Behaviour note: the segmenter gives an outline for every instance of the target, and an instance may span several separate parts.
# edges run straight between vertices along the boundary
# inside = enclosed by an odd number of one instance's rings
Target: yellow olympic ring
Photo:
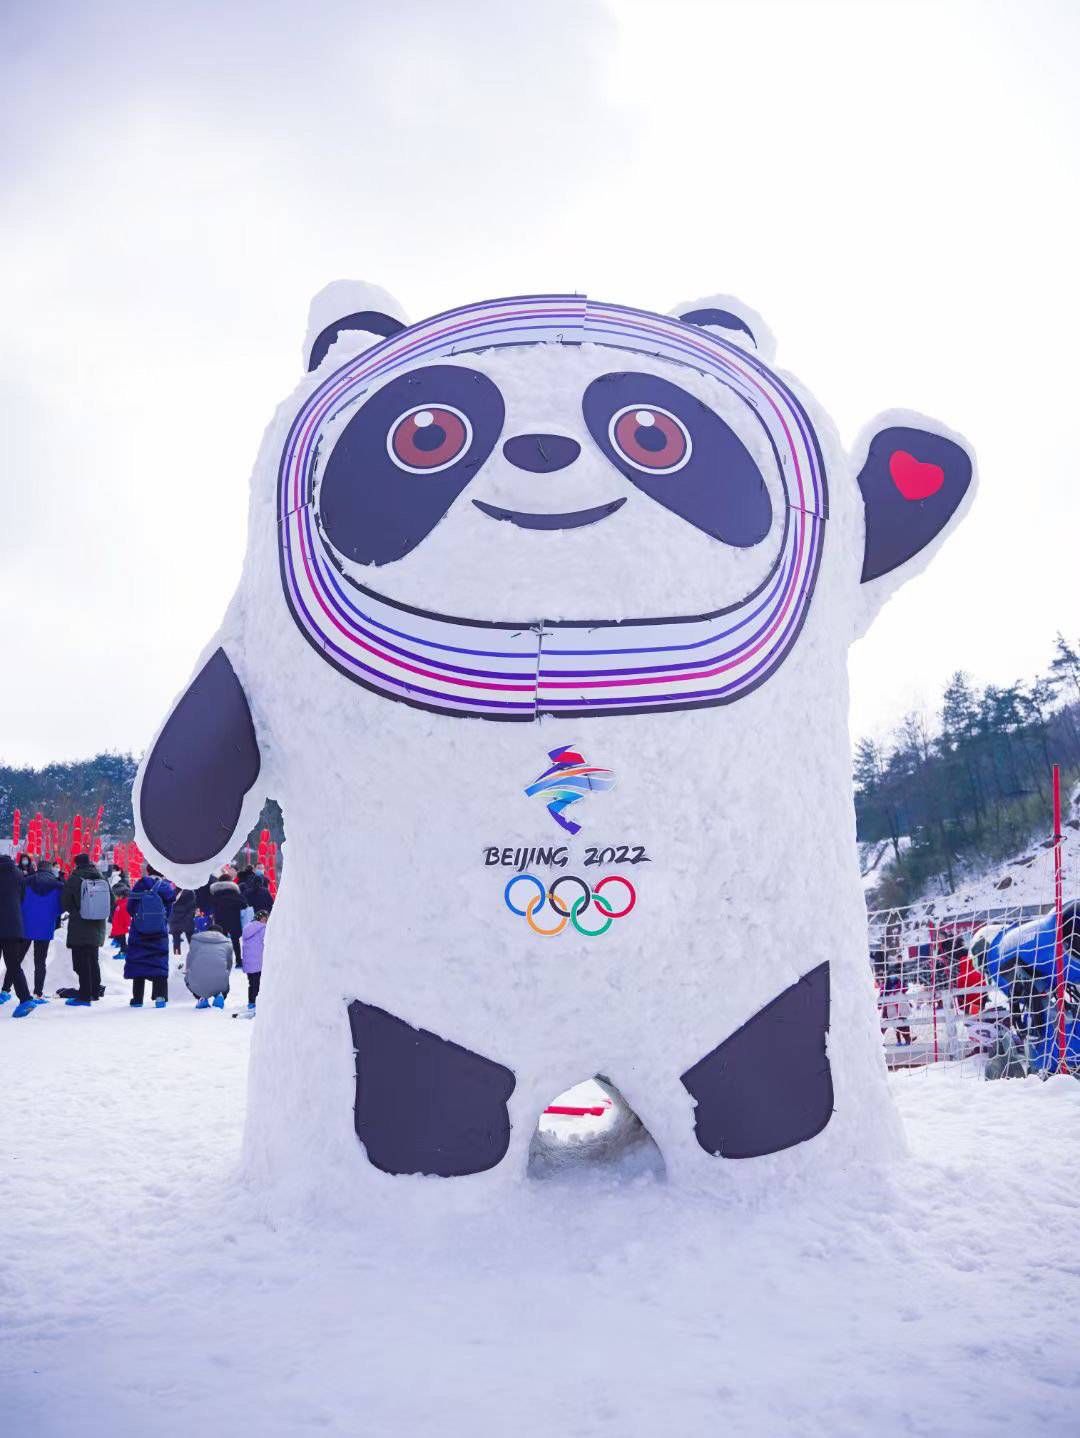
[[[530,927],[535,933],[545,936],[552,936],[560,934],[565,928],[568,922],[568,917],[562,917],[555,928],[545,929],[536,923],[533,916],[535,911],[543,902],[543,898],[538,895],[527,901],[526,914],[527,921]]]

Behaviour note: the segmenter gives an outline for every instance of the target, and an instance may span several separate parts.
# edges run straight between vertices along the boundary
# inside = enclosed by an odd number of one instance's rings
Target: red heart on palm
[[[907,451],[897,450],[890,456],[889,467],[890,475],[896,487],[904,499],[910,501],[922,500],[938,492],[944,483],[945,475],[943,468],[933,463],[920,461]]]

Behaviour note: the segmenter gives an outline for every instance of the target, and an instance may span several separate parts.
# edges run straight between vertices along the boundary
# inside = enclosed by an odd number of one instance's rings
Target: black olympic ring
[[[581,877],[574,875],[561,875],[552,882],[548,889],[548,898],[553,909],[561,918],[571,918],[571,910],[561,908],[558,904],[555,896],[558,886],[565,882],[574,882],[581,888],[584,900],[583,908],[588,908],[593,898],[593,893],[590,887]]]

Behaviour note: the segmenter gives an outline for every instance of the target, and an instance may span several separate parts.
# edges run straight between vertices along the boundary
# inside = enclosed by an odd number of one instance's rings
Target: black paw
[[[728,1158],[756,1157],[782,1150],[813,1137],[825,1128],[833,1112],[833,1089],[825,1039],[829,1023],[829,964],[816,967],[772,1001],[731,1036],[680,1077],[696,1103],[695,1131],[700,1146],[710,1153]]]
[[[387,1173],[456,1176],[478,1173],[496,1167],[508,1150],[511,1128],[506,1106],[517,1082],[511,1070],[427,1031],[416,1029],[381,1009],[354,1000],[348,1008],[356,1059],[355,1130],[372,1164]]]

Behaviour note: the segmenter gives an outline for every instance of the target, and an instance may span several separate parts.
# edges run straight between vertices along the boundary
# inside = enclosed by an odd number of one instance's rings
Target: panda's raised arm
[[[142,765],[133,796],[137,832],[142,846],[163,871],[185,883],[200,882],[218,864],[232,855],[254,822],[264,798],[256,786],[261,770],[261,758],[250,707],[245,692],[225,651],[219,647],[209,657],[174,706]]]
[[[903,411],[892,411],[880,416],[863,431],[855,456],[864,509],[865,531],[861,580],[864,603],[863,628],[887,597],[924,566],[967,507],[975,490],[975,471],[972,452],[964,440],[934,421]]]

